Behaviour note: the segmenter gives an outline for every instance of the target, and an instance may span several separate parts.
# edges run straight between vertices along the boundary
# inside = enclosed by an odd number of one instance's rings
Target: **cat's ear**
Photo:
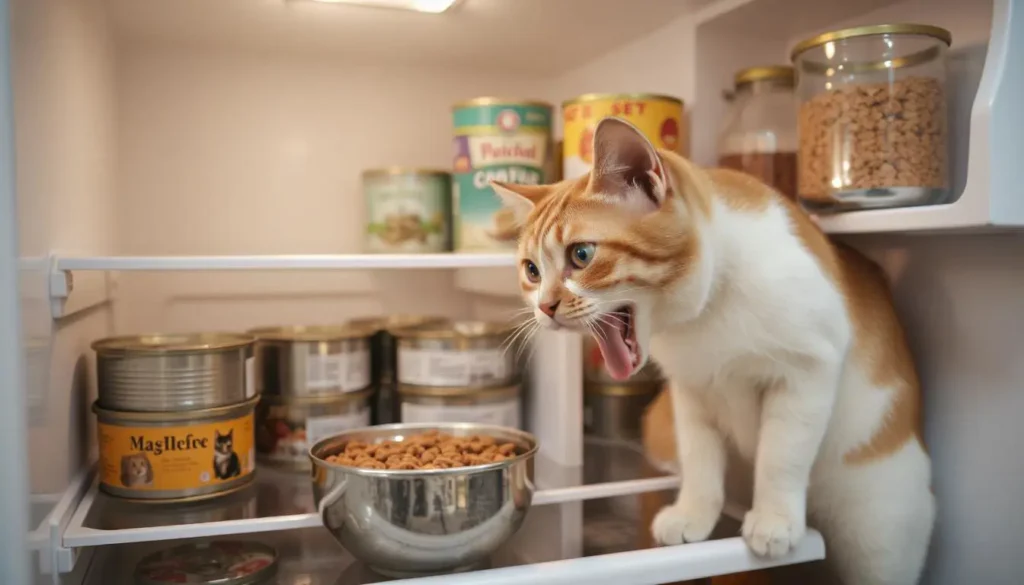
[[[658,209],[664,202],[668,194],[668,181],[662,161],[653,145],[634,125],[620,119],[609,117],[599,122],[594,135],[594,166],[591,177],[591,191],[613,197],[620,203],[637,212],[646,213]]]
[[[490,185],[494,191],[501,199],[505,207],[511,211],[517,225],[524,225],[529,214],[539,202],[550,194],[551,187],[547,185],[522,185],[491,181]]]
[[[216,430],[215,428],[215,440],[220,439],[222,435],[220,434],[219,430]]]

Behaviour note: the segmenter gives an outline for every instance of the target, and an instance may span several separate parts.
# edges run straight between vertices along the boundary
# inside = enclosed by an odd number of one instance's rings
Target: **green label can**
[[[510,212],[504,210],[500,199],[489,185],[492,180],[520,184],[541,184],[549,181],[552,125],[552,105],[541,102],[480,98],[454,106],[454,167],[453,180],[455,231],[455,247],[456,251],[479,252],[514,249],[518,231]]]
[[[390,168],[364,171],[362,178],[367,214],[366,248],[368,252],[395,253],[436,253],[450,250],[451,232],[451,175],[447,171],[416,169]]]

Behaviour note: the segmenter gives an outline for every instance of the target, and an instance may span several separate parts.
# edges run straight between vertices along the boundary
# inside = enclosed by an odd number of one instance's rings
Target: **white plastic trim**
[[[220,270],[324,270],[347,269],[424,269],[513,266],[515,261],[513,254],[468,254],[448,253],[444,254],[354,254],[332,255],[263,255],[241,256],[117,256],[95,257],[57,257],[55,269],[65,271],[197,271]]]

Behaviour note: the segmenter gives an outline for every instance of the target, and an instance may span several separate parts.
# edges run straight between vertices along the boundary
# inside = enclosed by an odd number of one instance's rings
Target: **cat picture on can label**
[[[241,467],[238,455],[233,449],[233,429],[226,434],[222,434],[218,431],[215,432],[214,453],[214,460],[213,464],[215,477],[221,480],[232,478],[240,475],[241,471]]]
[[[122,456],[121,461],[121,483],[126,487],[139,487],[152,485],[153,479],[153,468],[146,454],[140,452]]]

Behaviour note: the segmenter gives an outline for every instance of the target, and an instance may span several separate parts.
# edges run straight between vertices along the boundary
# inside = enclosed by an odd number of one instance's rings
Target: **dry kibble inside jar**
[[[891,207],[939,203],[948,196],[949,179],[945,84],[945,57],[950,33],[935,27],[916,25],[879,25],[829,33],[802,43],[793,52],[798,75],[799,112],[798,195],[804,206],[817,211],[838,211],[862,208]]]
[[[368,469],[407,470],[424,470],[457,468],[489,464],[512,458],[519,454],[517,446],[511,442],[500,443],[491,437],[480,435],[457,437],[435,431],[410,436],[401,441],[388,440],[374,444],[354,440],[347,443],[342,452],[327,457],[326,461],[330,463]]]

